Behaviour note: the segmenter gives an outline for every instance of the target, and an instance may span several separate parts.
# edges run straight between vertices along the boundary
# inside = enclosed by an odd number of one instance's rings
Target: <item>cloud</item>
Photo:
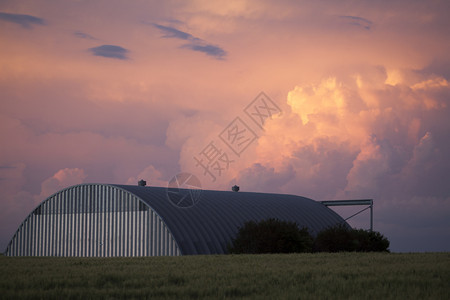
[[[71,5],[61,1],[46,5],[33,1],[24,5],[10,0],[7,12],[23,12],[42,17],[59,26],[44,26],[31,22],[20,25],[6,20],[2,13],[0,29],[17,29],[26,36],[10,31],[0,35],[0,66],[0,89],[2,93],[0,121],[0,165],[17,167],[1,169],[0,230],[10,237],[19,221],[33,208],[35,197],[40,195],[42,184],[60,170],[77,167],[87,173],[86,182],[135,183],[139,174],[153,186],[156,172],[150,166],[163,174],[156,180],[169,179],[179,171],[196,172],[204,187],[230,190],[232,179],[245,191],[277,191],[320,199],[347,199],[357,197],[373,197],[375,201],[375,229],[388,233],[410,234],[410,241],[416,242],[413,230],[407,229],[417,214],[428,219],[450,194],[448,186],[450,142],[449,106],[450,56],[448,1],[405,5],[406,1],[393,2],[388,5],[383,1],[305,2],[247,2],[217,1],[128,3]],[[217,136],[237,115],[245,119],[244,108],[262,89],[283,108],[284,115],[257,132],[259,138],[232,164],[213,185],[193,158],[212,141],[223,151],[231,151]],[[98,57],[86,60],[86,55],[96,55],[89,48],[111,43],[132,50],[132,54],[106,51],[107,59],[130,57],[125,63],[98,65]],[[424,205],[413,205],[414,214],[401,209],[418,196]],[[219,68],[210,68],[216,59],[227,59],[232,52],[234,58]],[[138,24],[144,10],[148,19],[156,23]],[[85,54],[79,52],[80,43],[88,43]],[[427,205],[432,197],[437,199],[433,208]],[[104,39],[109,42],[94,41],[91,37]],[[188,110],[197,112],[193,115],[183,115]],[[37,30],[23,30],[27,26]]]
[[[110,58],[114,58],[124,60],[128,59],[127,54],[130,51],[122,47],[114,45],[101,45],[101,46],[90,48],[89,51],[91,51],[93,55],[98,56],[100,56]]]
[[[23,183],[24,179],[23,173],[24,173],[26,166],[24,163],[16,163],[18,162],[0,166],[0,189],[3,195],[14,193]]]
[[[187,44],[180,47],[183,48],[187,48],[196,51],[204,53],[207,55],[214,57],[217,59],[221,60],[225,58],[227,54],[227,52],[221,48],[220,47],[208,44],[207,45],[191,44]]]
[[[164,33],[163,38],[175,38],[185,40],[194,41],[198,41],[201,40],[197,38],[190,34],[186,32],[184,32],[172,27],[160,25],[154,23],[153,26],[160,30]]]
[[[126,184],[133,185],[137,185],[138,181],[142,179],[146,181],[147,182],[147,186],[154,186],[167,187],[168,185],[168,181],[162,179],[163,176],[161,172],[156,169],[153,165],[149,165],[136,176],[135,177],[131,177],[127,180]]]
[[[411,196],[417,195],[422,188],[429,196],[443,196],[450,191],[445,185],[435,184],[436,180],[428,180],[435,174],[439,174],[439,178],[447,176],[450,169],[450,165],[443,157],[450,144],[443,136],[435,125],[437,116],[444,118],[440,112],[449,110],[444,97],[440,98],[437,92],[445,89],[448,93],[449,89],[442,78],[431,77],[423,77],[418,80],[393,86],[381,84],[384,78],[372,77],[362,74],[352,80],[333,78],[324,80],[319,84],[298,86],[289,93],[287,100],[293,113],[284,117],[298,122],[294,132],[287,127],[288,120],[280,120],[281,127],[272,126],[266,129],[267,135],[260,139],[260,156],[266,159],[272,158],[270,163],[274,165],[274,160],[293,165],[297,173],[296,184],[320,197],[327,196],[334,192],[334,197],[377,197],[386,199],[402,195],[406,183],[414,183],[415,187],[407,185]],[[327,189],[320,189],[317,180],[327,179]],[[342,179],[338,185],[330,185],[328,180],[333,177]],[[340,153],[332,159],[327,159],[331,153]],[[280,141],[274,145],[270,144],[271,139]],[[368,84],[372,79],[376,82]]]
[[[253,156],[247,161],[238,161],[243,167],[229,184],[237,184],[244,190],[290,193],[302,195],[316,200],[373,198],[375,202],[375,229],[393,237],[392,250],[397,251],[408,251],[407,246],[401,244],[401,237],[409,225],[419,220],[417,240],[408,244],[409,249],[440,249],[436,242],[432,245],[423,244],[430,230],[437,231],[450,226],[444,217],[450,209],[450,188],[446,182],[450,175],[450,161],[444,157],[450,153],[450,141],[444,132],[448,127],[447,118],[450,108],[447,104],[450,88],[445,79],[431,75],[411,76],[402,71],[398,71],[404,80],[394,85],[384,83],[387,76],[379,76],[381,70],[374,68],[361,73],[327,78],[318,83],[297,85],[287,96],[288,107],[282,117],[268,122],[264,133],[259,139]],[[369,222],[365,219],[349,220],[352,225],[367,228]],[[434,238],[448,237],[448,233],[433,234]],[[350,212],[342,212],[343,216],[351,216]],[[433,221],[433,216],[439,216],[439,220]]]
[[[41,188],[41,193],[39,197],[41,201],[58,191],[64,188],[82,183],[87,176],[83,169],[77,168],[65,168],[58,171],[51,177],[47,179],[42,183]]]
[[[281,192],[283,186],[293,178],[295,177],[295,171],[292,165],[288,165],[281,169],[276,171],[274,167],[263,166],[259,163],[256,163],[251,166],[241,171],[236,179],[231,182],[230,185],[231,186],[238,183],[243,187],[242,191],[247,191],[272,192]]]
[[[392,156],[394,151],[395,151],[389,141],[381,141],[374,135],[370,135],[360,146],[360,151],[354,160],[352,168],[349,171],[347,175],[347,185],[345,188],[346,191],[352,191],[363,192],[367,194],[374,195],[379,194],[379,187],[386,183],[385,179],[389,179],[395,165]]]
[[[91,40],[98,40],[98,39],[88,34],[84,33],[85,32],[76,31],[75,33],[74,31],[74,36],[78,37],[79,38]]]
[[[26,164],[22,162],[13,162],[15,163],[2,164],[0,171],[0,176],[3,180],[0,180],[0,189],[1,199],[0,203],[1,207],[0,212],[0,222],[1,226],[0,235],[0,252],[4,250],[4,248],[18,226],[23,219],[30,211],[34,206],[33,194],[21,190],[26,183]]]
[[[0,233],[1,246],[6,246],[6,242],[10,239],[12,235],[26,216],[31,211],[41,202],[59,190],[69,186],[82,183],[86,177],[84,170],[79,168],[65,168],[58,171],[52,176],[48,178],[41,183],[41,192],[35,194],[24,190],[27,188],[26,183],[27,172],[25,163],[21,162],[8,165],[4,168],[0,168],[0,175],[6,179],[5,181],[0,181],[0,192],[2,196],[0,216],[2,230]]]
[[[159,24],[153,23],[152,25],[158,29],[163,32],[162,38],[172,38],[184,40],[190,42],[183,45],[179,48],[189,49],[193,51],[201,52],[209,56],[211,56],[219,60],[223,60],[227,56],[227,52],[225,50],[218,46],[210,44],[201,39],[194,36],[186,32],[177,29],[173,27],[165,26]]]
[[[434,74],[439,76],[443,76],[445,79],[450,80],[450,61],[440,61],[436,59],[434,59],[430,64],[421,70],[419,72],[423,74]]]
[[[371,28],[373,24],[373,22],[367,19],[361,17],[353,16],[339,16],[340,19],[346,24],[357,27],[363,29],[367,30],[371,30]]]
[[[44,20],[44,19],[30,15],[20,14],[15,14],[0,12],[0,20],[18,24],[22,26],[23,28],[30,29],[34,26],[37,25],[44,25],[46,24]]]

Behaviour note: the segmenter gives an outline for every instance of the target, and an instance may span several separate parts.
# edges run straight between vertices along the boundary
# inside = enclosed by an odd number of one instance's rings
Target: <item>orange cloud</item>
[[[342,196],[346,193],[360,193],[379,194],[380,183],[393,176],[399,180],[404,176],[410,176],[404,168],[412,158],[413,151],[427,139],[428,133],[421,137],[427,130],[431,130],[429,117],[424,117],[422,109],[430,110],[429,115],[445,104],[445,99],[434,96],[434,91],[442,89],[444,84],[427,84],[429,94],[424,94],[413,88],[418,83],[412,83],[410,87],[400,86],[393,88],[384,84],[384,78],[380,77],[376,89],[364,82],[364,77],[356,76],[354,84],[348,84],[336,78],[327,79],[316,85],[297,86],[287,95],[287,102],[292,109],[282,117],[267,124],[264,135],[259,139],[253,162],[272,169],[276,172],[290,166],[294,168],[295,177],[286,177],[283,185],[287,191],[297,184],[299,193],[308,189],[318,197],[335,197]],[[242,180],[248,182],[253,166],[242,170],[236,181]],[[332,177],[341,178],[340,184],[330,185],[326,178],[336,182]],[[436,103],[435,107],[426,106],[430,99]],[[313,188],[319,186],[319,181],[328,187],[323,189]],[[413,98],[416,104],[411,106],[407,98]],[[357,84],[356,80],[362,81],[364,85]],[[244,165],[251,165],[247,160]],[[265,189],[264,185],[257,188]],[[419,82],[429,82],[425,79]],[[335,161],[330,160],[331,156]]]

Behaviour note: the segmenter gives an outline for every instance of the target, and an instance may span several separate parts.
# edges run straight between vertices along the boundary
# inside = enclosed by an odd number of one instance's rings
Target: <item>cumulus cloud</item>
[[[442,78],[424,78],[407,86],[403,84],[398,86],[380,85],[380,89],[366,88],[361,78],[356,75],[354,84],[347,84],[335,78],[327,79],[316,85],[298,86],[289,93],[287,101],[293,112],[285,118],[297,119],[296,132],[274,125],[265,130],[269,133],[260,140],[260,151],[264,158],[273,157],[272,162],[281,159],[299,167],[296,174],[308,174],[310,179],[327,165],[327,171],[333,169],[330,165],[342,164],[335,169],[337,177],[347,178],[334,193],[339,193],[359,195],[364,192],[373,195],[383,195],[382,191],[396,189],[393,179],[400,180],[405,176],[415,176],[409,168],[421,169],[422,173],[431,174],[431,169],[435,169],[442,163],[448,167],[448,163],[440,161],[439,149],[447,147],[448,142],[443,139],[432,144],[431,115],[438,110],[448,110],[445,100],[433,97],[433,91],[444,88],[448,89]],[[340,153],[335,160],[326,160],[326,156],[319,153]],[[417,89],[418,86],[427,88],[427,95]],[[273,138],[282,143],[274,145],[269,142]],[[277,154],[277,148],[281,149],[282,158]],[[283,140],[278,139],[282,134]]]
[[[388,141],[380,142],[374,134],[360,145],[359,153],[354,160],[352,167],[349,171],[346,178],[348,183],[345,188],[345,191],[355,193],[359,196],[363,196],[359,193],[366,193],[372,197],[379,196],[380,187],[384,185],[391,175],[396,163],[392,158],[392,153],[395,151]]]
[[[41,191],[40,198],[45,199],[45,198],[62,189],[74,185],[79,184],[83,182],[87,175],[85,173],[83,169],[77,168],[65,168],[58,171],[52,176],[44,181],[41,186]]]
[[[4,21],[18,24],[27,29],[31,29],[36,25],[45,25],[46,23],[44,19],[35,16],[23,14],[16,14],[0,12],[0,20]]]
[[[157,171],[162,173],[156,180],[168,179],[179,171],[196,172],[204,187],[228,190],[236,183],[244,190],[291,193],[319,199],[373,197],[375,201],[375,229],[397,235],[393,243],[395,251],[403,233],[414,243],[414,232],[408,229],[416,218],[428,226],[417,239],[449,227],[434,228],[437,223],[429,222],[433,215],[448,215],[449,141],[449,38],[448,1],[426,2],[407,5],[406,0],[387,4],[383,1],[304,2],[244,1],[149,2],[72,5],[62,2],[29,1],[25,4],[10,0],[8,11],[29,11],[31,15],[45,8],[45,19],[59,26],[47,26],[45,32],[22,30],[44,25],[39,20],[2,15],[1,26],[10,29],[1,34],[0,61],[0,88],[2,92],[0,123],[0,165],[7,166],[0,171],[2,189],[0,234],[10,234],[36,203],[44,181],[49,192],[57,180],[53,175],[68,166],[84,170],[86,181],[136,184],[139,174],[153,186]],[[244,108],[262,89],[283,109],[283,116],[267,122],[264,129],[254,128],[259,136],[230,166],[213,186],[193,158],[212,141],[222,151],[231,151],[218,136],[230,122],[239,116],[245,119]],[[116,59],[128,59],[133,48],[133,59],[127,63],[99,65],[78,51],[80,42],[90,43],[98,36],[128,48],[86,50],[87,54]],[[164,20],[168,23],[147,23],[151,27],[136,26],[144,10],[149,20]],[[233,52],[233,60],[217,69],[216,59],[226,59],[228,55]],[[203,54],[215,59],[192,59]],[[405,208],[411,199],[418,202]],[[441,233],[440,241],[450,236]],[[103,45],[98,42],[85,48]]]
[[[239,183],[242,187],[241,191],[248,191],[271,192],[271,193],[278,192],[278,193],[282,191],[285,184],[291,180],[296,176],[295,171],[292,165],[288,165],[281,169],[276,171],[274,167],[263,166],[259,163],[256,163],[251,166],[241,171],[238,176],[235,180],[231,181],[230,186]]]
[[[131,177],[127,180],[126,184],[133,185],[137,185],[138,181],[142,180],[146,180],[147,186],[156,186],[167,187],[168,185],[168,181],[163,179],[163,176],[161,172],[156,169],[153,165],[150,165],[140,172],[137,176]]]
[[[89,50],[92,54],[96,56],[100,56],[108,58],[112,58],[124,60],[128,59],[127,54],[130,51],[120,46],[114,45],[101,45],[101,46],[90,48]]]
[[[450,91],[445,79],[434,76],[425,76],[393,85],[384,83],[386,77],[369,77],[363,74],[329,78],[315,84],[298,85],[288,94],[287,101],[291,109],[281,118],[268,123],[263,136],[259,139],[252,165],[242,169],[230,183],[240,185],[243,190],[270,191],[300,194],[318,200],[371,198],[375,199],[376,214],[384,214],[380,228],[395,235],[394,239],[399,238],[398,226],[415,222],[412,215],[424,213],[432,219],[433,211],[440,215],[450,213],[448,178],[450,174],[450,162],[442,153],[448,153],[450,142],[441,134],[442,128],[435,124],[445,124],[445,115],[450,115],[449,107],[443,93],[449,95]],[[406,215],[402,211],[401,206],[412,202],[416,211]],[[427,238],[425,232],[420,238]],[[379,82],[367,84],[372,80]],[[431,207],[426,203],[435,203]]]
[[[208,43],[201,39],[196,37],[191,34],[177,29],[173,27],[160,25],[160,24],[153,23],[152,25],[158,29],[164,34],[161,38],[174,38],[189,41],[189,43],[185,44],[180,47],[181,48],[189,49],[194,51],[201,52],[209,56],[211,56],[219,60],[224,60],[227,54],[225,50],[218,46]]]

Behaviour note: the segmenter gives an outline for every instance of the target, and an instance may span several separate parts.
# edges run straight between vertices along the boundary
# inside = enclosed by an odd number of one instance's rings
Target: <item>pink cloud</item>
[[[84,182],[84,181],[87,176],[83,169],[77,168],[64,168],[55,173],[53,176],[47,179],[42,183],[40,197],[42,198],[41,201],[53,194],[66,187],[79,184]]]
[[[329,79],[318,84],[295,88],[287,97],[287,102],[292,108],[291,112],[269,123],[264,134],[259,141],[253,166],[241,170],[232,182],[241,185],[241,189],[261,190],[300,194],[319,200],[330,199],[375,198],[375,212],[381,215],[378,227],[393,232],[394,238],[399,238],[398,225],[414,223],[414,215],[422,214],[420,224],[426,224],[433,214],[446,215],[450,209],[446,196],[450,191],[445,181],[449,174],[450,164],[441,154],[449,150],[449,143],[435,124],[445,122],[444,115],[449,113],[445,100],[434,92],[444,88],[450,91],[444,84],[429,84],[430,79],[423,77],[418,82],[405,83],[395,86],[385,85],[383,76],[378,83],[367,85],[362,77],[356,76],[357,84],[349,85],[347,80]],[[415,202],[406,216],[400,206],[411,202]],[[411,87],[426,83],[427,93]],[[394,249],[405,249],[394,242]],[[437,106],[425,105],[432,100]],[[420,242],[413,246],[418,250]],[[433,82],[444,82],[435,78]],[[362,224],[360,219],[356,224]]]
[[[147,181],[146,182],[147,186],[154,186],[167,187],[168,185],[168,180],[164,180],[161,172],[157,170],[154,166],[150,165],[144,169],[136,176],[130,177],[126,182],[126,184],[131,185],[137,185],[138,181],[143,180]]]

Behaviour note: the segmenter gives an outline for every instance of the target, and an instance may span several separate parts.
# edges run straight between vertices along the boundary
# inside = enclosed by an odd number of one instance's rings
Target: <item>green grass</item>
[[[0,299],[83,299],[104,298],[111,299],[156,298],[191,299],[202,298],[328,299],[450,299],[450,253],[397,254],[385,253],[320,253],[314,254],[264,255],[235,255],[167,257],[127,258],[78,258],[10,257],[0,256]]]

